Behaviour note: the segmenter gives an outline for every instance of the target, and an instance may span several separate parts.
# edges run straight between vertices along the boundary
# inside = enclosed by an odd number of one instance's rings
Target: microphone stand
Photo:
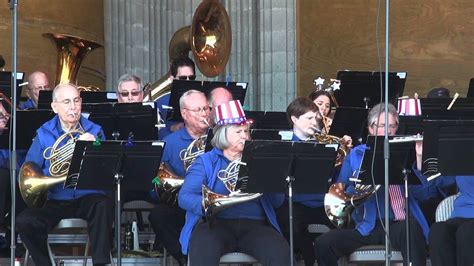
[[[389,9],[390,0],[386,0],[386,12],[385,35],[385,97],[384,101],[385,109],[384,144],[384,162],[385,184],[384,195],[385,199],[384,203],[385,207],[385,227],[386,231],[385,238],[385,265],[390,265],[391,257],[390,237],[390,233],[389,226],[390,228],[389,217],[389,156],[390,152],[389,151],[388,124],[389,124],[388,115],[388,95],[389,73]]]
[[[11,250],[10,259],[11,266],[14,266],[15,262],[16,236],[15,230],[16,216],[16,170],[17,164],[16,141],[16,124],[17,82],[17,14],[17,10],[18,0],[9,0],[11,12],[12,12],[12,79],[11,96],[12,94],[11,127],[10,137],[11,143],[10,170],[11,190]]]

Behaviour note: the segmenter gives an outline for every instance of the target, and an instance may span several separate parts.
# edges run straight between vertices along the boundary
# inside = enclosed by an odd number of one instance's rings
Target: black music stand
[[[115,92],[106,92],[102,91],[98,92],[85,91],[81,91],[80,94],[83,104],[92,103],[104,103],[108,102],[112,103],[117,102],[117,96]],[[51,109],[52,95],[52,90],[43,90],[39,92],[38,101],[38,108],[43,109]]]
[[[410,151],[414,149],[414,141],[391,141],[389,139],[390,151],[389,157],[390,159],[389,170],[389,183],[398,185],[403,184],[405,188],[405,210],[406,214],[405,218],[407,241],[407,261],[410,261],[409,214],[409,194],[408,185],[418,185],[422,182],[410,171],[412,162],[410,155]],[[368,136],[367,143],[368,148],[364,153],[362,164],[359,172],[358,181],[355,182],[366,185],[385,185],[384,148],[384,137]],[[387,208],[384,212],[390,212]],[[384,188],[387,190],[390,188],[386,187]]]
[[[242,162],[246,163],[246,167],[239,167],[239,178],[237,182],[236,187],[247,193],[263,193],[288,192],[290,241],[290,251],[291,265],[293,265],[293,234],[292,205],[293,193],[326,193],[330,182],[337,153],[338,145],[328,145],[305,142],[275,141],[256,140],[254,141],[246,141],[242,157]]]
[[[367,119],[368,109],[363,108],[351,107],[338,107],[336,110],[329,133],[329,135],[333,135],[339,137],[343,137],[345,134],[351,137],[354,145],[359,144],[366,140],[367,134]]]
[[[399,116],[399,125],[397,131],[397,135],[404,136],[414,135],[423,133],[423,120],[424,120],[423,116]]]
[[[107,139],[110,138],[116,140],[128,140],[132,135],[134,140],[153,140],[158,139],[158,128],[156,127],[157,119],[157,109],[152,105],[141,103],[129,103],[113,104],[104,103],[100,104],[89,104],[84,106],[91,112],[88,119],[102,126]]]
[[[474,119],[474,98],[457,98],[450,110],[447,110],[453,99],[451,98],[420,98],[420,101],[422,109],[422,114],[425,119],[455,119],[453,120],[462,119]]]
[[[474,120],[425,120],[424,134],[423,139],[423,156],[422,173],[432,178],[442,175],[444,176],[451,175],[470,175],[474,174],[474,165],[472,162],[472,153],[474,150]]]
[[[253,126],[252,127],[256,129],[279,129],[286,130],[284,129],[292,130],[292,125],[291,127],[289,123],[285,112],[263,111],[245,111],[246,118],[254,120]]]
[[[168,105],[172,108],[167,112],[166,120],[176,121],[180,122],[183,121],[181,115],[179,105],[179,99],[186,91],[194,89],[202,92],[208,97],[209,92],[213,89],[219,87],[223,87],[229,90],[232,95],[234,100],[239,100],[243,106],[247,89],[247,83],[243,82],[229,82],[207,81],[201,81],[179,80],[174,79],[171,85],[171,91]]]
[[[115,219],[116,233],[117,259],[118,265],[121,265],[121,240],[120,236],[121,200],[121,185],[127,190],[141,190],[146,189],[151,190],[153,186],[151,181],[151,177],[155,176],[158,171],[165,143],[163,142],[136,142],[132,143],[119,141],[90,142],[82,141],[77,141],[75,147],[67,179],[64,185],[67,188],[104,190],[116,192],[116,215]],[[133,181],[130,177],[134,177]]]
[[[0,90],[4,95],[8,97],[10,101],[12,100],[11,89],[12,87],[13,73],[9,71],[0,71]],[[20,101],[21,95],[21,88],[19,85],[24,82],[23,81],[25,77],[25,73],[23,72],[17,72],[17,91],[16,89],[17,98],[16,96],[17,102],[17,106]],[[6,105],[5,108],[7,108]]]
[[[17,131],[17,150],[28,150],[31,144],[33,139],[36,135],[37,129],[43,125],[47,121],[51,119],[55,114],[50,110],[25,110],[21,111],[17,111],[17,125],[23,130]],[[9,149],[9,138],[10,134],[7,128],[0,134],[0,148],[5,149]],[[11,118],[7,126],[9,129]]]
[[[337,78],[341,82],[340,89],[333,92],[339,106],[347,106],[367,108],[367,109],[382,101],[385,94],[383,89],[385,85],[385,72],[357,71],[338,71]],[[405,72],[389,72],[388,75],[389,89],[388,94],[389,102],[396,106],[398,98],[403,95],[407,73]]]

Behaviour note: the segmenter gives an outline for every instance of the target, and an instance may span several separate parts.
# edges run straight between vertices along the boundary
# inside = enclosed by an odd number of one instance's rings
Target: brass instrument
[[[48,147],[43,153],[44,160],[50,160],[50,165],[49,169],[51,176],[46,176],[42,174],[40,167],[33,162],[25,162],[22,166],[19,172],[19,186],[20,192],[26,204],[30,207],[40,207],[44,205],[47,197],[47,191],[51,186],[65,181],[66,180],[76,141],[84,132],[83,130],[72,130],[60,136],[51,147]],[[60,147],[58,146],[65,141],[67,142]]]
[[[371,185],[359,185],[359,184],[355,186],[355,191],[353,195],[348,195],[345,190],[345,184],[341,183],[336,183],[331,186],[327,194],[325,194],[324,203],[325,211],[329,219],[336,227],[340,228],[349,222],[351,212],[358,206],[362,203],[372,195],[376,193],[381,186],[376,184],[375,188]]]
[[[205,148],[207,139],[207,135],[202,135],[191,142],[186,149],[181,150],[180,155],[181,160],[183,161],[184,168],[186,172],[193,163],[198,156],[204,153]]]
[[[309,140],[314,140],[319,143],[322,144],[339,144],[338,153],[336,159],[335,166],[338,166],[342,164],[344,159],[350,151],[352,147],[352,146],[347,144],[343,139],[336,136],[330,135],[323,133],[318,129],[314,129],[317,133]]]
[[[169,50],[170,62],[184,56],[188,56],[190,50],[192,52],[197,66],[203,75],[210,77],[214,77],[220,74],[224,70],[230,55],[232,38],[230,22],[228,15],[223,5],[217,0],[203,0],[194,13],[192,24],[178,30],[173,36],[169,45]],[[149,86],[149,90],[145,94],[144,101],[155,101],[164,95],[170,92],[170,88],[171,80],[169,80],[170,73],[169,72],[157,81]]]
[[[42,36],[52,39],[56,46],[58,53],[58,60],[55,83],[55,86],[61,83],[77,83],[77,75],[83,60],[89,53],[90,51],[103,46],[95,42],[78,37],[69,35],[53,33],[46,33]],[[91,88],[94,92],[99,88],[86,87],[82,87],[87,89]]]
[[[10,109],[12,108],[12,104],[10,98],[5,95],[1,92],[0,93],[0,102],[5,102],[10,108]],[[4,105],[5,113],[0,113],[0,118],[1,118],[5,117],[7,120],[12,116],[10,115],[12,114],[8,113],[7,108],[6,109]]]
[[[217,176],[224,184],[227,189],[230,193],[229,195],[224,195],[214,192],[205,185],[202,185],[202,192],[204,209],[205,213],[205,217],[210,221],[218,212],[223,210],[234,205],[256,199],[263,195],[262,193],[245,193],[235,189],[235,186],[237,182],[239,170],[241,166],[247,165],[239,159],[236,159],[229,164],[226,169],[220,170],[217,175]]]

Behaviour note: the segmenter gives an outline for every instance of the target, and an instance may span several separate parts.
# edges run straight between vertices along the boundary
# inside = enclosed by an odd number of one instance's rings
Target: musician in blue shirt
[[[216,107],[216,125],[212,142],[214,149],[200,156],[187,172],[185,180],[178,197],[180,207],[186,210],[186,222],[181,233],[180,240],[182,247],[182,252],[189,255],[190,264],[199,266],[218,265],[221,256],[227,253],[238,251],[254,256],[263,265],[282,265],[286,266],[290,264],[288,243],[281,234],[276,220],[275,209],[283,203],[283,194],[268,194],[229,206],[217,213],[215,219],[204,221],[204,201],[202,191],[202,185],[206,186],[213,192],[229,196],[232,181],[226,182],[222,180],[222,171],[242,156],[245,140],[249,139],[249,129],[240,102],[236,100]]]
[[[28,99],[27,101],[20,104],[18,108],[22,110],[33,109],[38,109],[38,104],[39,92],[42,90],[51,90],[48,79],[45,73],[38,71],[36,71],[31,74],[28,77],[27,93]]]
[[[65,189],[62,184],[53,185],[48,191],[47,201],[42,208],[30,208],[21,213],[17,219],[17,228],[23,242],[29,250],[36,265],[51,265],[47,247],[47,240],[48,232],[55,227],[62,218],[84,218],[88,223],[88,231],[91,242],[92,257],[94,265],[104,265],[110,263],[110,254],[112,239],[112,223],[114,219],[113,201],[106,196],[104,192],[96,190]],[[26,157],[26,162],[32,162],[38,165],[44,175],[51,176],[50,169],[51,161],[44,158],[43,153],[45,149],[52,146],[60,136],[69,132],[81,140],[94,141],[99,135],[104,136],[102,128],[81,116],[81,105],[82,101],[76,86],[72,84],[60,84],[53,90],[53,100],[51,104],[53,110],[57,115],[40,127]],[[62,147],[68,139],[64,139],[58,146]],[[76,129],[84,133],[74,133]]]
[[[375,196],[371,197],[352,212],[352,217],[355,223],[355,229],[335,229],[318,237],[315,241],[315,251],[318,265],[337,265],[338,258],[348,255],[358,248],[365,245],[384,244],[385,240],[385,232],[383,228],[383,220],[385,216],[383,203],[384,199],[383,189],[380,189]],[[409,187],[410,231],[410,252],[412,265],[426,265],[426,243],[429,227],[418,203],[438,194],[437,190],[428,186],[418,185]],[[389,190],[398,191],[391,196],[390,223],[390,239],[393,249],[401,251],[402,255],[406,260],[406,226],[405,219],[406,214],[402,204],[395,204],[403,200],[404,190],[403,186],[391,185]],[[388,116],[388,122],[385,121],[385,108],[383,103],[375,105],[368,113],[368,129],[370,135],[383,135],[385,123],[388,123],[388,134],[394,136],[398,127],[398,115],[394,106],[389,103]],[[348,179],[353,176],[357,176],[364,153],[367,148],[365,144],[355,147],[345,159],[337,181],[346,185],[346,191],[354,190],[354,183]],[[395,201],[397,195],[400,197]]]

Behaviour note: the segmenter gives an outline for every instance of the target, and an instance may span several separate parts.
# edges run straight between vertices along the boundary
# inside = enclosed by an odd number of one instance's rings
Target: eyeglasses
[[[196,75],[189,75],[187,76],[177,76],[177,79],[182,80],[194,80],[196,79]]]
[[[141,91],[130,91],[132,92],[127,91],[126,91],[119,92],[120,96],[123,97],[128,97],[130,93],[132,96],[136,96],[135,97],[141,94],[143,92]]]
[[[396,129],[398,128],[398,124],[390,124],[387,126],[391,129]],[[377,123],[376,125],[375,123],[371,125],[374,127],[380,128],[384,128],[385,126],[385,124],[379,124],[377,127]]]
[[[210,111],[212,109],[208,106],[204,106],[206,107],[202,107],[194,109],[184,108],[185,109],[195,113],[199,113],[203,112],[206,113]]]
[[[55,101],[67,107],[70,106],[71,103],[73,103],[73,105],[80,105],[82,101],[82,98],[78,97],[77,97],[73,99],[67,99],[60,101]]]
[[[35,91],[46,90],[50,90],[49,86],[47,85],[45,86],[41,86],[33,88],[31,88],[29,89]]]

